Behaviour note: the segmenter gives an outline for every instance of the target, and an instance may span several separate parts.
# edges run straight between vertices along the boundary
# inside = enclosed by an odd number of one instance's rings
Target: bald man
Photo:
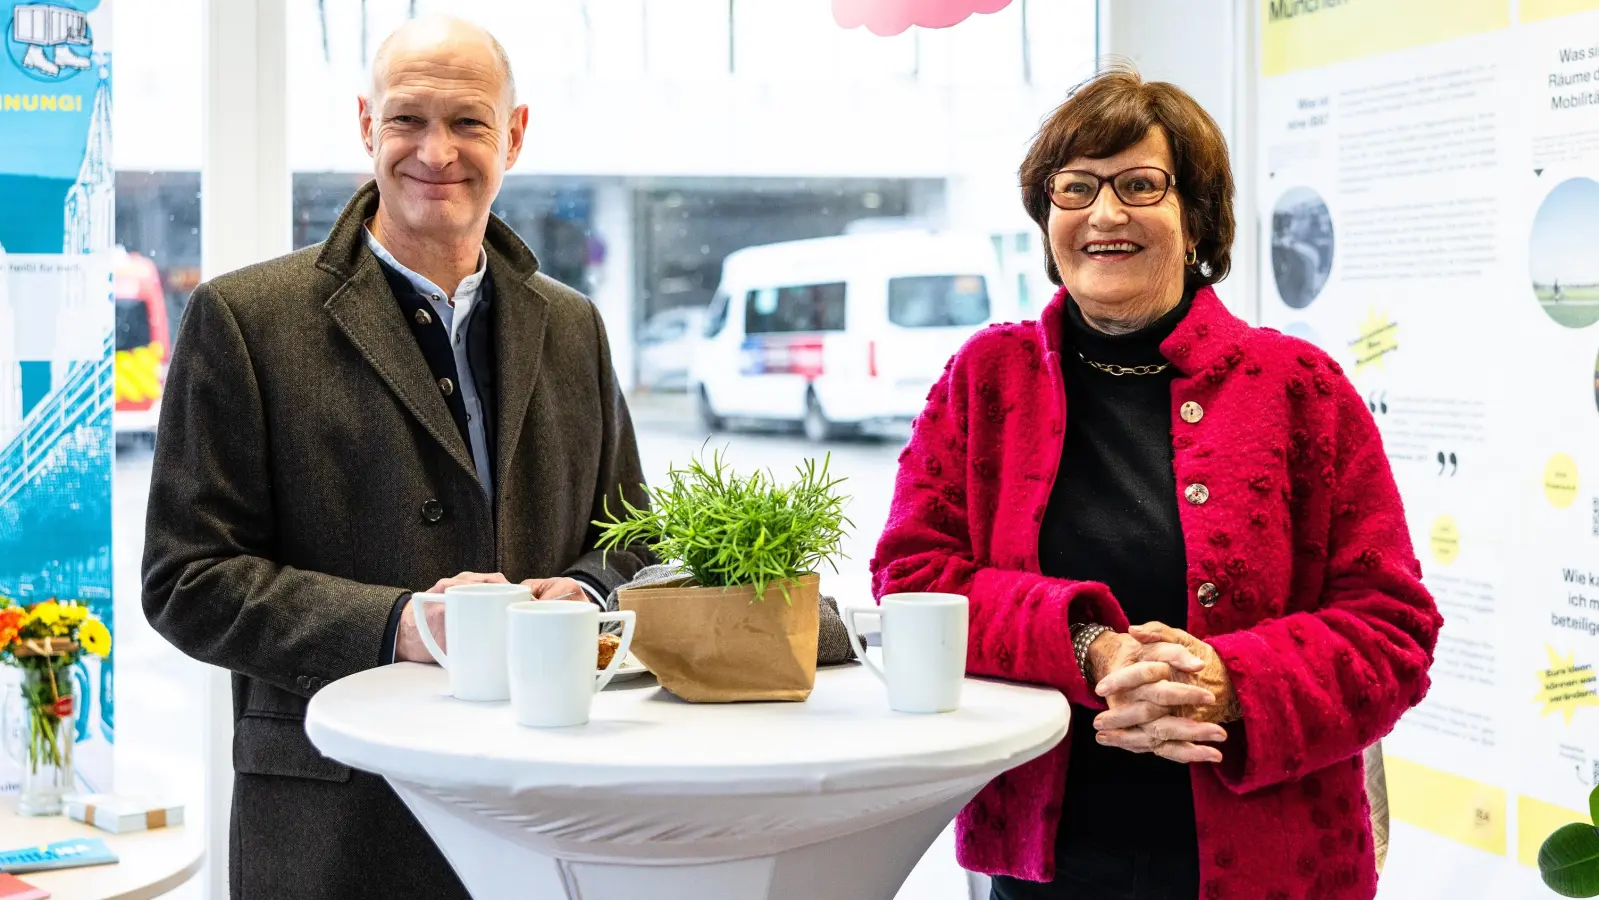
[[[216,278],[194,291],[167,378],[149,499],[142,602],[151,624],[186,654],[233,671],[235,725],[230,887],[233,898],[466,898],[466,891],[411,814],[381,779],[323,758],[307,740],[303,722],[309,698],[335,679],[394,661],[432,662],[409,612],[410,592],[473,582],[524,581],[538,598],[603,598],[647,562],[646,547],[601,556],[591,522],[622,502],[647,503],[633,428],[612,368],[603,321],[587,298],[539,273],[536,257],[489,208],[523,146],[527,123],[504,51],[488,33],[456,19],[413,20],[385,41],[377,57],[371,93],[359,101],[360,132],[374,163],[374,180],[355,193],[324,244]],[[432,630],[444,634],[441,606],[427,605]]]

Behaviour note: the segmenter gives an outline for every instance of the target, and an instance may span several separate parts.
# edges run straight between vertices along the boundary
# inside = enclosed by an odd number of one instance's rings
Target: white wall
[[[1253,87],[1256,53],[1253,34],[1255,5],[1245,0],[1101,0],[1104,54],[1134,63],[1147,80],[1169,81],[1184,89],[1212,115],[1225,134],[1232,156],[1235,187],[1234,213],[1237,224],[1230,276],[1217,287],[1218,293],[1233,311],[1251,321],[1258,321],[1258,292],[1256,286],[1258,231],[1253,194],[1254,115]]]

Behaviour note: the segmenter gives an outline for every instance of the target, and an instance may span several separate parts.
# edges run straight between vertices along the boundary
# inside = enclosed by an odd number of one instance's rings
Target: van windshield
[[[890,322],[902,327],[919,328],[972,326],[986,322],[990,315],[990,302],[984,277],[980,275],[935,275],[891,278],[888,285],[888,309]]]
[[[713,297],[705,317],[702,334],[706,338],[714,338],[720,334],[727,321],[729,310],[729,295],[719,290]]]
[[[115,304],[115,347],[118,351],[135,349],[150,344],[152,339],[150,322],[146,305],[142,300],[118,298]]]

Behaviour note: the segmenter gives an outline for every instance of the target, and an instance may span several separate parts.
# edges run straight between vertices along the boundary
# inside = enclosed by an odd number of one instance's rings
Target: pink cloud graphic
[[[929,28],[946,28],[958,24],[974,14],[992,14],[1008,6],[1012,0],[832,0],[832,13],[837,24],[847,29],[864,25],[873,33],[880,36],[890,36],[900,34],[913,25]]]

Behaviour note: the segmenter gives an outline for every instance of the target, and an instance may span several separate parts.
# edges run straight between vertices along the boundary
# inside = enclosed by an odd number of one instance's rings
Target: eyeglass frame
[[[1148,208],[1159,204],[1168,196],[1172,188],[1177,186],[1175,175],[1158,166],[1133,166],[1104,177],[1085,170],[1064,168],[1052,172],[1045,180],[1045,193],[1052,206],[1063,211],[1079,211],[1090,208],[1096,203],[1105,185],[1109,184],[1112,188],[1113,193],[1122,204],[1131,208]],[[1166,185],[1159,198],[1147,203],[1132,203],[1122,196],[1114,184],[1116,178],[1136,170],[1150,170],[1159,172],[1166,177]],[[1097,183],[1094,195],[1082,207],[1065,207],[1056,202],[1055,193],[1052,188],[1052,183],[1056,177],[1067,173],[1076,173],[1096,179]]]

